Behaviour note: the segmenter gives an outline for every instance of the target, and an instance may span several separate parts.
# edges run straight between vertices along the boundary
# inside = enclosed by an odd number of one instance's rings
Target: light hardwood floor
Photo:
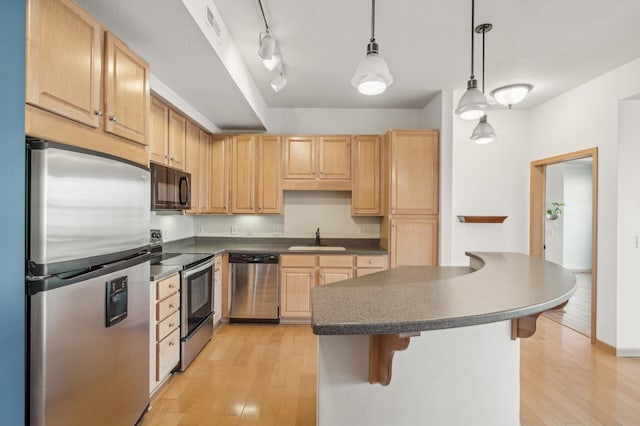
[[[573,329],[589,337],[591,336],[591,313],[592,285],[590,272],[575,272],[576,277],[577,291],[570,299],[566,306],[562,308],[548,311],[543,314],[546,317]]]
[[[152,410],[143,418],[142,426],[159,425],[290,425],[311,426],[315,424],[316,370],[317,340],[307,325],[246,325],[234,324],[220,326],[212,340],[185,373],[177,375],[152,399]],[[591,345],[587,337],[544,317],[539,317],[537,334],[530,338],[521,340],[521,418],[523,426],[554,425],[640,425],[640,359],[617,358]]]

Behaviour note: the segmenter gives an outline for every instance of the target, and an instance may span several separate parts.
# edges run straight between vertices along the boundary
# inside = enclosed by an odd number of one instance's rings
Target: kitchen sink
[[[343,251],[347,249],[345,247],[333,246],[292,246],[287,249],[290,251]]]

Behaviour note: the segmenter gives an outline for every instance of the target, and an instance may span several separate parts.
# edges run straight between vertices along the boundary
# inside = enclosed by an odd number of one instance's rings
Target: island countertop
[[[312,328],[316,335],[355,335],[405,333],[469,326],[514,319],[536,314],[555,307],[567,301],[576,291],[575,276],[569,271],[556,264],[538,258],[515,253],[481,252],[468,252],[472,267],[401,267],[362,277],[316,287],[312,291]]]

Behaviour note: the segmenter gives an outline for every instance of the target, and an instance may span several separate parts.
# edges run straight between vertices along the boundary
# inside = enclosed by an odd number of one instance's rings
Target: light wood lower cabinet
[[[180,360],[180,278],[178,273],[151,283],[150,288],[150,348],[149,393],[152,394],[169,376]]]
[[[388,269],[388,259],[386,255],[356,255],[356,277],[360,277],[374,273],[383,271]]]
[[[311,318],[311,290],[314,286],[327,284],[353,278],[356,270],[354,262],[361,256],[345,255],[287,255],[280,256],[280,297],[281,301],[280,316],[284,319],[305,320]],[[371,255],[362,258],[359,263],[364,265],[365,259],[372,260],[370,266],[386,269],[386,255]]]

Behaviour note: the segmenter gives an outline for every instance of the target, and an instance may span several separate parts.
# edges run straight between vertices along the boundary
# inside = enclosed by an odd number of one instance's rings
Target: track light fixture
[[[258,0],[258,2],[264,22],[265,26],[265,31],[261,32],[259,36],[259,42],[258,55],[265,60],[271,60],[276,48],[276,41],[271,33],[261,0]]]
[[[467,89],[461,98],[455,113],[465,120],[472,120],[477,119],[483,116],[485,111],[489,109],[489,105],[483,93],[478,88],[474,73],[474,22],[475,0],[472,0],[471,19],[471,72],[470,77],[467,83]]]
[[[288,83],[283,65],[280,65],[278,72],[278,75],[271,81],[271,85],[272,89],[276,92],[280,92],[287,84]]]
[[[351,81],[352,85],[357,88],[360,93],[366,95],[377,95],[383,93],[389,85],[393,84],[393,77],[390,75],[388,67],[385,61],[379,54],[378,45],[375,41],[375,0],[372,0],[371,36],[367,48],[366,56],[360,62]]]

